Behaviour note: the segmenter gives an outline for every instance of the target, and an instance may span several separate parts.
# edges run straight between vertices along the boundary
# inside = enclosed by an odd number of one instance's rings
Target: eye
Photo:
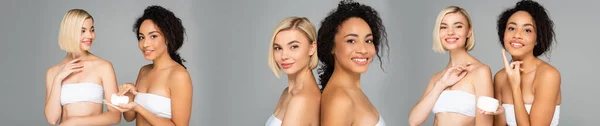
[[[151,37],[152,39],[157,38],[157,35],[151,35]]]
[[[145,38],[142,36],[138,36],[138,41],[143,40]]]
[[[365,42],[367,43],[373,43],[373,40],[370,39]]]
[[[91,29],[91,32],[95,32],[95,29]]]
[[[441,29],[447,29],[447,27],[446,26],[442,26],[442,27],[439,28]]]
[[[82,30],[81,33],[85,33],[85,30]]]
[[[457,28],[463,28],[463,26],[461,25],[457,26],[455,27]]]
[[[514,31],[515,28],[511,27],[509,27],[508,30],[510,31]]]
[[[281,48],[279,47],[273,47],[274,50],[277,51],[281,50]]]
[[[355,43],[355,40],[351,39],[346,41],[348,43],[353,43],[351,44]]]
[[[299,46],[298,45],[294,45],[289,48],[294,49],[299,48]]]
[[[525,32],[530,33],[533,31],[530,29],[526,29]]]

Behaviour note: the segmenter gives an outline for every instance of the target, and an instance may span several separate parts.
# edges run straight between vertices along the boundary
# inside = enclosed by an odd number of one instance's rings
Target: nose
[[[85,39],[89,39],[93,37],[91,37],[92,35],[90,31],[84,31],[83,35],[81,36]]]
[[[454,29],[455,30],[454,28],[448,28],[447,33],[448,36],[454,35],[455,33]]]
[[[518,39],[522,39],[522,34],[521,36],[522,32],[521,30],[515,30],[517,31],[513,34],[513,38]]]
[[[369,43],[364,42],[364,39],[363,42],[357,43],[355,46],[355,51],[356,53],[364,55],[367,54],[367,50],[366,45],[367,44]]]
[[[287,51],[289,50],[281,50],[282,54],[281,55],[281,59],[284,61],[289,59],[289,56],[287,55],[291,54]]]
[[[145,47],[149,47],[150,44],[149,43],[148,39],[143,39],[142,42],[142,46]]]

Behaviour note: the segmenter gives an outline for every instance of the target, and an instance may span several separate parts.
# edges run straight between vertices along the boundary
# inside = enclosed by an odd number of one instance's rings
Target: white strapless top
[[[163,118],[167,118],[171,119],[172,118],[171,107],[171,99],[166,97],[154,94],[146,93],[139,93],[135,96],[134,101],[139,105],[140,105],[155,115]]]
[[[67,84],[63,84],[61,87],[61,95],[60,97],[61,105],[66,105],[71,103],[80,102],[85,102],[102,103],[104,98],[104,92],[103,88],[100,84],[85,82],[81,82],[83,83]]]
[[[502,108],[503,106],[505,110],[505,118],[507,125],[512,126],[517,126],[517,122],[515,117],[514,106],[513,104],[502,104]],[[560,106],[561,105],[559,105],[555,107],[555,111],[551,122],[550,126],[556,126],[559,124]],[[530,112],[532,105],[530,104],[525,104],[525,106],[527,113],[531,113]]]
[[[267,121],[265,125],[266,126],[280,126],[282,125],[282,121],[274,116],[275,115],[271,115],[269,119]]]
[[[379,120],[377,124],[374,126],[386,126],[386,124],[381,115],[379,115]]]
[[[434,114],[442,112],[453,112],[461,114],[472,117],[476,117],[476,96],[472,94],[463,91],[455,90],[446,90],[441,93],[436,102],[432,110]]]

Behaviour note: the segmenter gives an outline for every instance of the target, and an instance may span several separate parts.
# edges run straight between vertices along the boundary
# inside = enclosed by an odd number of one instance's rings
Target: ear
[[[310,47],[309,56],[310,56],[314,55],[317,49],[316,47],[317,45],[316,46],[316,41],[313,41],[311,45],[310,43]]]
[[[472,35],[472,31],[473,33],[472,27],[469,27],[469,30],[467,34],[467,38],[470,38]]]

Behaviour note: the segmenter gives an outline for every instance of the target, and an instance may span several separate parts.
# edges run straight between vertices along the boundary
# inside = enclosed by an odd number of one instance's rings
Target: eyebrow
[[[454,24],[456,25],[457,24],[464,24],[461,22],[455,22]]]
[[[364,37],[366,38],[374,35],[371,33],[369,34],[368,34]]]
[[[146,34],[160,33],[158,31],[151,31]]]
[[[358,37],[358,35],[356,34],[348,34],[344,36],[344,38],[350,36]]]
[[[288,42],[288,45],[290,45],[294,43],[301,43],[299,41],[295,40]]]
[[[85,30],[86,29],[88,28],[85,27],[80,27]],[[93,27],[92,25],[90,29],[94,29],[94,25]]]
[[[523,26],[529,26],[534,27],[534,25],[530,23],[525,23],[527,24],[523,24]],[[518,27],[517,23],[513,22],[509,22],[508,24],[517,25]]]

